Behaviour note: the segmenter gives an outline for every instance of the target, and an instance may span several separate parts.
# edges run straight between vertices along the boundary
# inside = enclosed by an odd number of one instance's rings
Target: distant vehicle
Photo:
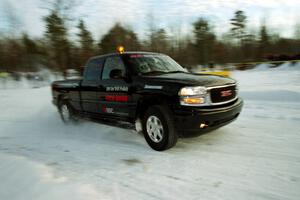
[[[74,122],[77,116],[81,116],[96,119],[106,119],[114,122],[125,121],[133,124],[137,121],[141,121],[141,129],[147,142],[154,150],[161,151],[172,147],[176,144],[178,137],[195,136],[216,129],[229,123],[236,119],[239,115],[241,111],[243,103],[242,99],[238,97],[236,81],[230,78],[212,75],[203,75],[186,72],[183,68],[167,55],[157,53],[139,52],[121,52],[94,57],[87,61],[84,73],[83,79],[75,80],[56,81],[52,83],[53,102],[57,107],[62,119],[66,123]]]
[[[229,70],[230,70],[230,67],[225,66],[227,67],[214,66],[214,64],[210,63],[208,67],[200,66],[202,65],[198,66],[195,70],[192,70],[196,73],[203,74],[218,75],[219,76],[230,77],[231,74]]]
[[[5,72],[1,72],[0,70],[0,78],[5,78],[9,77],[9,73]]]
[[[206,74],[215,75],[227,77],[230,77],[231,74],[230,71],[224,70],[219,70],[215,71],[207,69],[203,69],[203,70],[197,73],[202,74]]]

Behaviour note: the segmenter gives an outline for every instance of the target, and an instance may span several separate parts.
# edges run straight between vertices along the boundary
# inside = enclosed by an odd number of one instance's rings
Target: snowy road
[[[239,119],[233,123],[214,132],[195,138],[183,139],[178,142],[175,148],[164,152],[155,152],[148,147],[143,137],[132,131],[90,122],[85,122],[77,126],[64,126],[60,120],[55,108],[50,102],[51,98],[49,88],[31,89],[12,89],[0,90],[0,199],[20,200],[27,199],[86,199],[214,199],[276,199],[281,200],[288,199],[299,200],[300,194],[300,71],[288,71],[281,74],[275,71],[265,72],[254,71],[250,72],[237,72],[233,75],[241,82],[241,95],[245,97],[245,107]]]

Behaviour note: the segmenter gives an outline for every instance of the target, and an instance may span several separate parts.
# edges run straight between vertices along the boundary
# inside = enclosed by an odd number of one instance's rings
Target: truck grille
[[[236,95],[236,85],[229,85],[231,86],[218,87],[210,89],[211,102],[214,103],[219,103],[229,101],[235,99]]]

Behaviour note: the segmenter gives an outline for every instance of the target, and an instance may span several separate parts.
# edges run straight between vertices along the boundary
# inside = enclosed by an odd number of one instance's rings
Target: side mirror
[[[113,69],[112,71],[111,69],[110,75],[109,75],[111,79],[119,79],[124,78],[122,74],[123,73],[121,69]]]

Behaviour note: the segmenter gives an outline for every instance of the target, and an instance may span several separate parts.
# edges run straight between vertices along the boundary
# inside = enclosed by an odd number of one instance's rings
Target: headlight
[[[205,104],[207,89],[206,88],[201,86],[196,86],[198,87],[187,87],[181,88],[181,89],[178,94],[180,97],[180,103],[181,105],[190,106],[195,106],[203,104]]]
[[[190,96],[199,95],[201,96],[207,94],[207,90],[206,88],[201,86],[196,86],[198,87],[186,87],[182,88],[179,92],[179,96]]]

